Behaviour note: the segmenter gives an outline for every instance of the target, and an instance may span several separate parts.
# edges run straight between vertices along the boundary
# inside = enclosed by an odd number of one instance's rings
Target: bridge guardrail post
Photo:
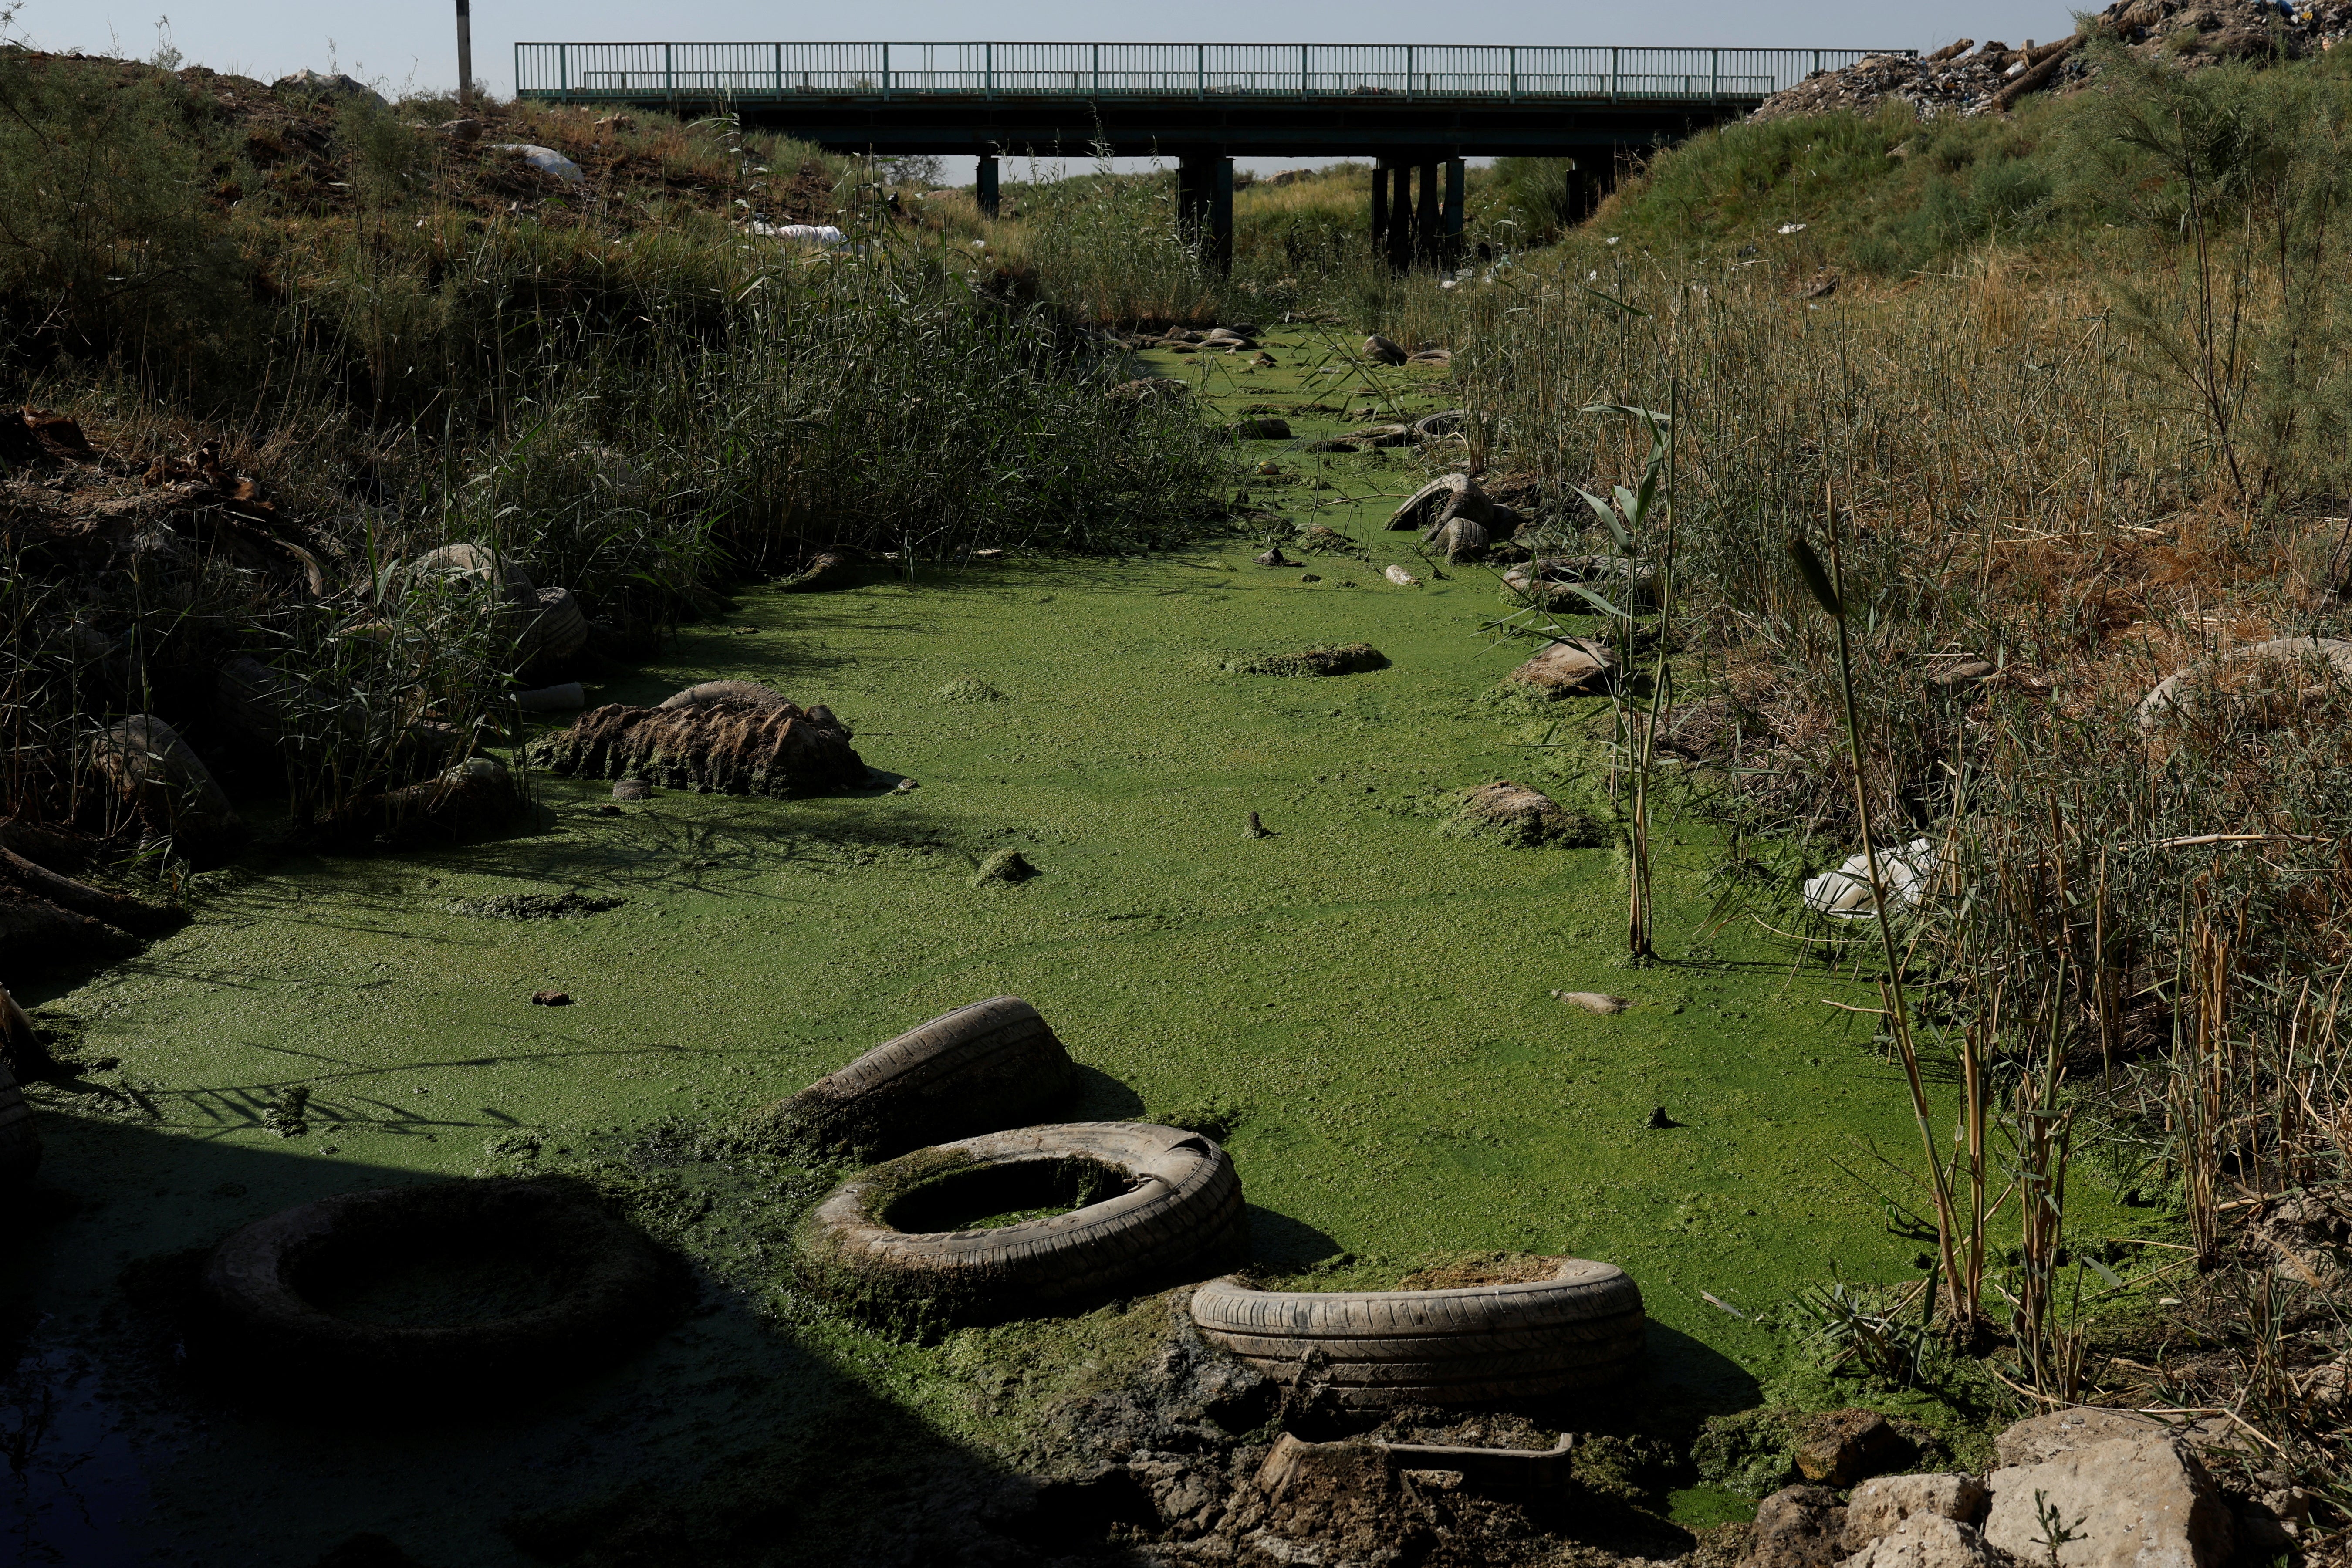
[[[569,88],[568,52],[569,44],[559,44],[558,48],[559,74],[559,89],[568,99]]]
[[[883,95],[887,100],[892,94],[892,70],[890,59],[890,45],[886,41],[882,46],[882,69],[881,73]]]
[[[1719,99],[1721,94],[1720,48],[1711,49],[1711,76],[1710,97]]]
[[[1101,47],[1099,43],[1092,45],[1092,62],[1093,95],[1098,99],[1102,91],[1101,76]]]
[[[675,98],[674,45],[666,43],[664,47],[664,57],[665,95]]]
[[[1611,49],[1611,64],[1609,97],[1612,102],[1618,99],[1620,92],[1620,64],[1621,48],[1613,46]]]
[[[1196,45],[1196,98],[1205,100],[1205,45]]]
[[[1508,73],[1509,77],[1508,96],[1510,101],[1517,102],[1519,89],[1517,57],[1517,47],[1509,47],[1508,51]]]
[[[1408,100],[1414,96],[1415,47],[1408,45],[1405,49],[1404,90]]]
[[[995,87],[993,70],[993,43],[983,45],[984,52],[984,89],[986,98],[993,99]]]
[[[1311,96],[1309,68],[1309,55],[1310,46],[1301,44],[1300,48],[1300,91],[1302,97]]]

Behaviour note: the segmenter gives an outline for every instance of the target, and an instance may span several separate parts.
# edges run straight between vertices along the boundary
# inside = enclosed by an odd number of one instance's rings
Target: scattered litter
[[[746,226],[747,232],[754,237],[772,238],[813,248],[829,249],[845,245],[848,238],[840,228],[828,225],[787,224],[777,225],[755,219]]]
[[[1747,1315],[1712,1294],[1704,1290],[1700,1292],[1703,1300],[1737,1319],[1746,1321]]]
[[[1806,907],[1843,919],[1869,918],[1874,914],[1868,854],[1853,855],[1836,869],[1808,879],[1802,890]],[[1918,903],[1937,869],[1938,857],[1934,844],[1921,837],[1896,850],[1882,850],[1877,855],[1878,873],[1891,910]]]
[[[1400,586],[1420,586],[1420,580],[1410,574],[1402,565],[1391,564],[1385,568],[1383,575],[1389,581]]]
[[[493,150],[518,153],[528,163],[572,185],[585,184],[584,173],[576,163],[555,150],[534,144],[493,144]]]
[[[1807,228],[1808,225],[1799,222],[1788,222],[1779,226],[1777,232],[1781,235],[1789,235],[1801,232]]]

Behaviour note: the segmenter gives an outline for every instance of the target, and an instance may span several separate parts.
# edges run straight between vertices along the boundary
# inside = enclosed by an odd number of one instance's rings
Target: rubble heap
[[[1926,56],[1872,56],[1839,70],[1820,72],[1765,101],[1750,117],[1759,121],[1849,110],[1867,112],[1891,101],[1905,102],[1924,117],[1950,113],[1969,115],[2002,111],[2031,92],[2077,86],[2095,73],[2079,48],[2083,35],[2038,46],[2031,39],[2019,48],[1998,40],[1962,39]],[[2231,59],[2292,58],[2331,49],[2352,34],[2352,0],[2318,0],[2288,7],[2269,0],[2118,0],[2099,14],[2095,29],[2148,58],[2162,58],[2188,68]]]

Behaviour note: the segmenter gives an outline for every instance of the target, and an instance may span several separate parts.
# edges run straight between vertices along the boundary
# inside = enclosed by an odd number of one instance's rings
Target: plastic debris
[[[562,153],[546,147],[526,144],[494,144],[494,150],[519,153],[526,163],[572,185],[583,184],[586,177],[579,165]]]
[[[1868,854],[1856,854],[1835,869],[1807,879],[1802,889],[1806,907],[1838,918],[1857,919],[1874,917]],[[1938,853],[1931,841],[1920,837],[1897,849],[1882,850],[1877,853],[1878,876],[1890,910],[1911,907],[1922,900],[1938,868]]]

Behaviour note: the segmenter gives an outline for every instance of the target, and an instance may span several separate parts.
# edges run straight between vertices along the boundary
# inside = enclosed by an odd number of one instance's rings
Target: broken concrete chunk
[[[1851,1408],[1832,1412],[1816,1419],[1796,1449],[1795,1459],[1800,1473],[1808,1480],[1842,1489],[1912,1462],[1916,1447],[1881,1415],[1872,1411]]]
[[[1994,1560],[1979,1531],[1974,1526],[1934,1514],[1919,1514],[1903,1521],[1895,1530],[1878,1538],[1855,1555],[1845,1560],[1841,1568],[1992,1568]]]
[[[1830,1568],[1839,1561],[1846,1511],[1830,1488],[1816,1486],[1794,1486],[1770,1495],[1759,1505],[1752,1530],[1748,1552],[1740,1568]]]
[[[2076,1537],[2055,1548],[2056,1568],[2220,1568],[2230,1557],[2235,1533],[2232,1514],[2198,1458],[2184,1442],[2167,1436],[2121,1436],[2074,1449],[2040,1463],[1996,1469],[1987,1479],[1993,1498],[1983,1533],[1987,1544],[2021,1561],[2050,1562],[2049,1511]]]
[[[1990,1502],[1990,1494],[1977,1477],[1954,1472],[1885,1476],[1865,1480],[1853,1489],[1849,1501],[1843,1544],[1849,1552],[1859,1551],[1915,1517],[1929,1516],[1973,1525],[1981,1521]]]
[[[1606,644],[1589,639],[1563,638],[1548,646],[1510,673],[1507,680],[1531,685],[1559,695],[1604,691],[1613,667],[1613,656]]]

